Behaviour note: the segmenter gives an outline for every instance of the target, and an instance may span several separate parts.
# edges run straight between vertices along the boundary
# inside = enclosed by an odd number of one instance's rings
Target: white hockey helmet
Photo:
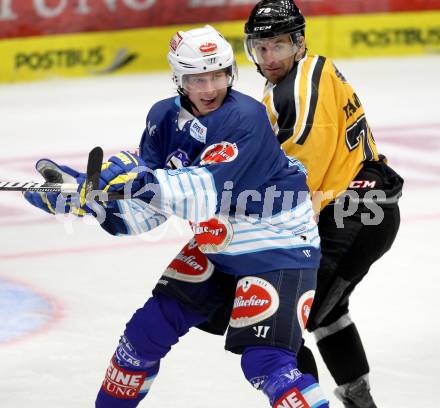
[[[232,47],[219,32],[211,26],[207,25],[205,27],[193,29],[185,32],[181,31],[176,32],[170,42],[170,48],[167,57],[173,73],[173,80],[179,90],[183,91],[185,88],[185,79],[191,75],[204,73],[222,70],[226,70],[228,77],[227,87],[232,86],[237,77],[237,70]]]

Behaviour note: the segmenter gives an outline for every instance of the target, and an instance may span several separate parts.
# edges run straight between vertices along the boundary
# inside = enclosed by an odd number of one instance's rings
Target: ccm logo
[[[376,184],[376,181],[360,180],[353,180],[348,187],[353,189],[360,188],[374,188]]]

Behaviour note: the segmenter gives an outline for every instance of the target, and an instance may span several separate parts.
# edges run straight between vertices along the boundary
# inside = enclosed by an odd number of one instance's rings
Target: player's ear
[[[297,43],[298,49],[298,50],[295,56],[295,61],[298,61],[303,58],[306,50],[305,36],[300,36]]]

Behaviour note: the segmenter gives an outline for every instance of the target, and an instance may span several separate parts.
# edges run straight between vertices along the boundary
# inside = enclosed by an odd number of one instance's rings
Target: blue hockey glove
[[[87,201],[86,192],[86,175],[66,166],[61,166],[47,159],[37,161],[36,168],[43,176],[47,182],[64,183],[74,183],[78,184],[78,195],[65,197],[60,193],[50,193],[26,192],[24,195],[27,201],[33,205],[51,214],[68,213],[72,213],[78,216],[82,216],[87,213],[95,215],[90,202]],[[105,192],[125,191],[130,195],[141,188],[143,184],[142,181],[146,173],[143,160],[135,155],[128,152],[122,152],[113,156],[105,163],[102,166],[98,189]]]
[[[102,166],[98,189],[107,192],[125,191],[129,195],[139,190],[143,186],[143,182],[146,172],[146,164],[141,158],[127,151],[123,151],[111,157]],[[85,186],[83,182],[79,188],[81,203],[85,203]]]
[[[102,164],[98,187],[98,192],[123,192],[128,200],[132,198],[132,194],[140,189],[143,185],[143,180],[146,173],[146,166],[144,161],[139,157],[129,152],[123,151],[114,156],[110,157],[107,162]],[[85,178],[78,182],[79,202],[79,206],[89,212],[91,212],[86,203],[90,201],[90,197],[86,197],[86,187]],[[91,198],[95,200],[96,196]]]
[[[68,213],[70,210],[70,202],[69,198],[65,198],[59,193],[55,193],[51,192],[47,193],[37,192],[25,192],[23,195],[26,200],[34,206],[43,210],[51,214]],[[60,199],[58,202],[58,198]]]
[[[59,214],[71,212],[79,216],[85,215],[85,211],[77,211],[72,205],[71,197],[65,197],[60,193],[24,192],[24,198],[34,206],[43,210],[51,214]],[[67,166],[60,166],[51,160],[45,159],[41,159],[36,164],[36,169],[44,178],[46,182],[57,183],[82,183],[85,179],[85,175]]]

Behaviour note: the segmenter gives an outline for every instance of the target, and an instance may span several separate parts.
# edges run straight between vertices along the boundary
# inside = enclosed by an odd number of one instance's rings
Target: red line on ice
[[[110,251],[116,249],[129,248],[143,246],[162,246],[181,243],[180,242],[184,243],[185,239],[183,238],[179,239],[175,238],[173,239],[166,239],[155,241],[139,241],[127,243],[123,243],[102,245],[91,245],[83,247],[64,248],[56,249],[55,248],[42,250],[27,251],[12,253],[0,254],[0,260],[13,260],[25,258],[30,258],[50,256],[57,256],[89,252],[93,252]]]

